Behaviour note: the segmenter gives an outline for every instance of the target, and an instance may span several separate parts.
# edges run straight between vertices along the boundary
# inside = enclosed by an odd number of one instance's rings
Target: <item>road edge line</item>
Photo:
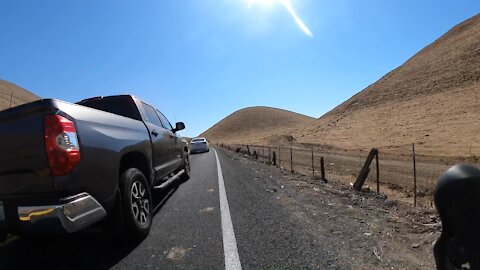
[[[221,216],[222,231],[225,262],[225,270],[240,270],[242,269],[238,252],[236,239],[231,218],[229,206],[223,177],[223,173],[221,167],[217,152],[216,150],[212,148],[214,151],[217,164],[218,179],[219,187],[219,193]]]

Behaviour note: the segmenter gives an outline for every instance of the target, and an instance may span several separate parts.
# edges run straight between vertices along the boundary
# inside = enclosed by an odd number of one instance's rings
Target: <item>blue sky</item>
[[[315,117],[319,117],[395,68],[457,24],[480,12],[480,1],[404,0],[400,1],[378,0],[289,0],[295,11],[314,36],[308,36],[299,26],[280,0],[269,0],[270,4],[255,3],[248,7],[250,0],[133,0],[129,1],[111,0],[51,1],[0,0],[0,78],[13,82],[43,97],[51,97],[73,102],[92,96],[132,93],[158,107],[172,121],[184,121],[188,129],[182,135],[195,136],[234,111],[245,107],[261,105],[282,108]]]

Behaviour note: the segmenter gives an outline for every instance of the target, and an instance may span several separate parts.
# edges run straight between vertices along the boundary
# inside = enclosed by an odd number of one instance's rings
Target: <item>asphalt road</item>
[[[222,174],[219,171],[215,151],[191,156],[192,175],[189,181],[154,194],[157,201],[155,214],[150,235],[140,243],[128,244],[105,237],[94,230],[74,235],[54,238],[44,237],[36,239],[12,238],[0,247],[0,269],[14,269],[18,268],[35,269],[78,269],[220,269],[240,267],[244,269],[313,268],[323,269],[332,267],[332,260],[311,235],[308,234],[301,223],[279,203],[275,196],[268,196],[260,181],[255,181],[253,172],[243,166],[229,154],[217,149]],[[222,182],[226,190],[223,194]]]

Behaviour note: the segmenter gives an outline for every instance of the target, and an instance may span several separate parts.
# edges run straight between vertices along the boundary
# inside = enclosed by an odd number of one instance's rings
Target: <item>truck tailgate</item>
[[[54,191],[53,179],[49,175],[49,170],[47,157],[45,152],[43,119],[45,113],[53,110],[48,99],[44,101],[38,101],[0,112],[0,195],[7,196],[10,194],[26,194],[48,192]]]

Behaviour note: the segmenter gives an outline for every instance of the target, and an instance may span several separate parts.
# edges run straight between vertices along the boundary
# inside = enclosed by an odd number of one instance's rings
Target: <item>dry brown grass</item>
[[[418,53],[404,64],[319,119],[315,128],[303,131],[300,135],[304,135],[302,142],[330,144],[341,148],[352,149],[379,147],[389,149],[393,152],[410,152],[410,143],[418,143],[425,154],[444,156],[464,156],[469,154],[470,148],[480,151],[480,141],[478,137],[480,128],[480,14],[455,27],[433,43]]]
[[[297,125],[297,129],[268,129],[254,128],[256,114],[252,113],[238,119],[242,122],[253,123],[247,127],[230,119],[228,126],[220,123],[215,127],[215,140],[240,143],[255,143],[265,145],[290,145],[293,141],[284,139],[291,135],[297,144],[313,144],[349,150],[365,150],[375,147],[394,154],[411,154],[411,143],[416,143],[422,155],[450,157],[480,156],[480,92],[480,14],[453,28],[439,39],[418,53],[402,65],[323,116],[313,124],[307,122]],[[299,129],[307,123],[310,128]]]
[[[202,136],[213,142],[224,143],[250,143],[259,141],[274,134],[288,134],[300,128],[313,125],[316,120],[314,118],[284,110],[266,107],[252,107],[237,111],[228,116],[202,134]],[[287,135],[281,137],[287,141],[291,138]]]
[[[16,106],[26,103],[34,101],[41,98],[28,91],[16,85],[11,83],[4,80],[0,80],[0,111]]]

